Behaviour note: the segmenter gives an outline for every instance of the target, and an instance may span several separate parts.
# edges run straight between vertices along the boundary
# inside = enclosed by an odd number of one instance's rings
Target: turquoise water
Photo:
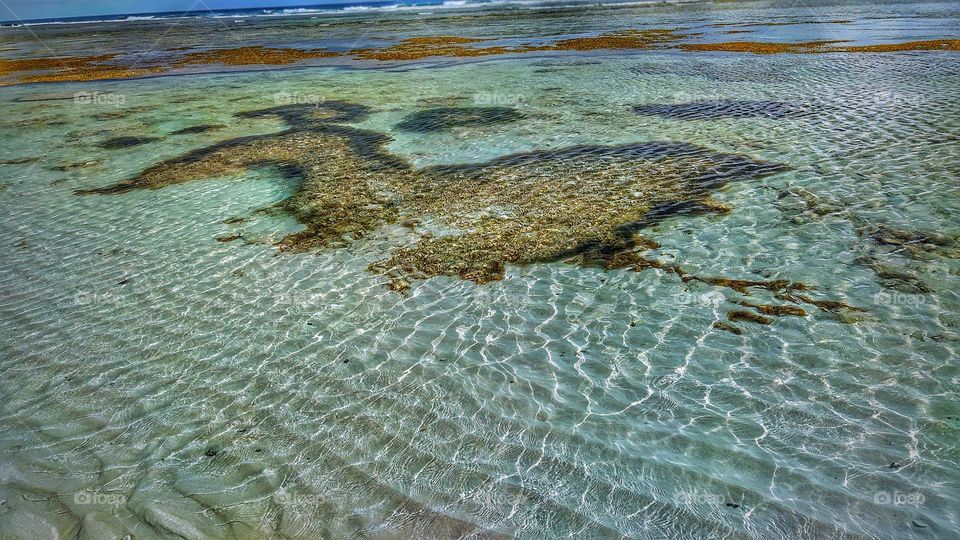
[[[126,81],[15,86],[0,90],[5,112],[0,129],[0,366],[0,529],[4,538],[155,538],[485,537],[782,538],[949,538],[960,531],[958,309],[960,66],[956,52],[766,56],[639,51],[627,53],[556,54],[355,69],[333,67],[192,75]],[[573,146],[679,140],[788,165],[789,171],[730,185],[713,196],[732,207],[730,214],[672,217],[642,231],[661,245],[647,255],[699,275],[799,281],[816,287],[815,295],[864,309],[835,313],[804,304],[809,316],[772,317],[771,325],[737,322],[741,336],[711,326],[743,302],[778,303],[767,290],[741,291],[682,280],[665,270],[606,271],[560,262],[507,267],[505,279],[483,285],[443,276],[414,282],[406,295],[390,291],[383,276],[366,270],[406,233],[391,225],[346,248],[280,255],[272,244],[301,226],[283,212],[262,210],[290,196],[296,185],[273,168],[113,196],[75,196],[73,189],[111,185],[165,159],[226,139],[282,130],[279,120],[238,118],[234,114],[287,102],[334,99],[367,105],[375,112],[357,126],[391,135],[390,151],[422,166],[483,161],[507,154]],[[866,18],[867,7],[790,8],[814,19],[861,15],[852,27],[859,37],[893,27],[904,40],[957,36],[955,5],[903,4],[875,8],[893,20]],[[509,106],[523,113],[524,121],[417,134],[395,128],[408,115],[431,107]],[[805,114],[675,118],[634,113],[642,105],[726,104],[732,101],[790,103]],[[754,5],[742,13],[732,8],[659,8],[654,17],[692,25],[712,16],[741,21],[783,15]],[[944,242],[894,245],[877,230],[943,235]],[[111,151],[98,144],[122,136],[157,137],[154,142]],[[627,12],[600,29],[639,26],[648,11]],[[802,29],[787,25],[758,31],[790,40]],[[179,129],[204,124],[223,126],[205,133],[173,135]],[[400,20],[392,31],[417,35],[424,27]],[[74,93],[95,91],[99,98],[77,103]],[[216,241],[238,232],[245,241]]]

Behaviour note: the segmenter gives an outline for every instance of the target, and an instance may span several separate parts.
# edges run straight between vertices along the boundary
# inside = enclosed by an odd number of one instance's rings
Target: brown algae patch
[[[309,59],[334,57],[341,53],[322,50],[310,50],[290,48],[273,48],[258,46],[249,46],[226,49],[203,50],[180,54],[176,51],[167,51],[175,54],[168,60],[144,62],[131,58],[123,58],[116,54],[109,54],[80,57],[57,57],[11,60],[0,60],[0,76],[21,72],[34,72],[16,79],[15,83],[86,81],[134,78],[162,74],[174,68],[182,68],[196,65],[217,64],[233,66],[242,65],[285,65]]]
[[[259,46],[248,46],[225,49],[216,49],[190,52],[175,60],[169,65],[173,67],[180,67],[209,64],[235,65],[285,65],[304,60],[319,58],[328,58],[337,56],[340,54],[332,51],[290,48],[274,48]]]
[[[804,317],[808,315],[806,311],[800,307],[787,305],[785,306],[765,304],[758,304],[743,300],[740,300],[735,302],[735,303],[745,307],[750,307],[765,315],[778,316],[788,316],[786,315]]]
[[[116,53],[80,57],[56,57],[0,60],[0,76],[21,72],[33,72],[19,78],[16,83],[54,82],[71,81],[85,81],[134,78],[159,73],[165,70],[158,67],[148,67],[126,66],[119,62]],[[2,85],[10,83],[0,83]]]
[[[434,56],[446,56],[463,57],[505,54],[511,50],[502,46],[484,47],[474,46],[487,40],[483,39],[448,36],[433,36],[431,37],[415,37],[406,39],[397,44],[388,47],[356,49],[349,51],[350,55],[359,59],[389,61],[402,61],[417,60]]]
[[[93,64],[109,61],[117,56],[114,54],[105,54],[103,55],[81,57],[50,57],[15,59],[0,59],[0,75],[5,75],[9,73],[27,71],[58,70],[65,70],[84,69]]]
[[[794,304],[807,304],[814,305],[825,311],[838,315],[843,320],[855,321],[862,318],[856,314],[866,310],[839,301],[818,300],[799,293],[813,289],[810,285],[786,280],[755,280],[695,275],[677,264],[668,263],[642,256],[643,251],[657,247],[639,241],[633,250],[618,252],[605,259],[601,259],[601,266],[607,269],[627,269],[639,272],[650,269],[657,269],[678,276],[683,283],[699,282],[718,287],[728,288],[745,296],[751,296],[751,289],[761,289],[773,292],[775,298]],[[778,316],[805,316],[809,314],[797,305],[780,305],[752,303],[746,300],[731,300],[733,303],[752,308],[765,315]],[[726,327],[726,323],[720,322],[713,327],[729,331],[733,331]]]
[[[649,29],[647,30],[628,30],[591,37],[583,37],[560,40],[542,50],[589,51],[607,49],[648,49],[661,48],[674,43],[684,36],[671,29]]]
[[[832,53],[840,52],[849,53],[874,53],[941,50],[946,51],[960,51],[960,40],[931,40],[896,43],[867,45],[838,45],[848,40],[820,40],[807,42],[789,43],[739,41],[732,42],[680,44],[679,48],[685,51],[707,51],[764,54],[791,53],[795,54]]]
[[[383,48],[356,49],[348,52],[353,56],[360,59],[391,61],[403,60],[407,61],[439,56],[456,57],[470,57],[520,53],[552,51],[590,51],[606,49],[645,49],[662,48],[684,37],[674,30],[666,29],[650,29],[646,30],[628,30],[592,36],[563,39],[551,43],[510,46],[495,45],[491,46],[477,46],[490,40],[485,39],[448,36],[409,38],[397,44]]]
[[[826,49],[827,46],[846,42],[842,40],[821,40],[816,41],[793,43],[760,42],[742,41],[711,43],[702,43],[682,44],[678,47],[685,51],[707,51],[764,54],[789,53],[803,53],[826,52],[839,49]]]
[[[415,169],[406,160],[385,150],[391,139],[385,134],[342,125],[367,118],[368,108],[354,104],[330,101],[317,105],[289,105],[241,114],[247,117],[280,116],[292,127],[279,133],[228,140],[152,166],[127,182],[77,193],[115,193],[231,174],[253,167],[274,166],[301,180],[298,191],[282,205],[302,222],[306,228],[279,241],[281,250],[304,251],[348,244],[390,223],[407,223],[419,240],[397,247],[369,268],[390,277],[401,290],[410,280],[449,275],[481,283],[502,278],[507,265],[564,260],[580,257],[582,261],[611,260],[621,251],[652,245],[638,236],[639,229],[665,216],[663,208],[695,207],[729,181],[756,178],[784,170],[782,165],[754,160],[744,156],[720,153],[687,143],[655,142],[610,146],[577,146],[553,150],[509,155],[486,162]]]
[[[733,322],[742,321],[752,322],[758,324],[768,325],[772,323],[773,319],[755,313],[750,311],[742,310],[733,310],[728,312],[727,319]]]
[[[0,85],[46,82],[87,81],[136,78],[163,74],[173,69],[215,64],[226,66],[274,65],[288,65],[313,59],[347,57],[359,60],[398,61],[414,61],[432,57],[472,57],[539,52],[617,50],[648,50],[677,48],[684,51],[713,51],[764,54],[787,53],[822,53],[833,52],[870,53],[916,51],[960,51],[960,40],[932,40],[870,45],[839,45],[850,42],[843,40],[827,40],[793,43],[739,41],[715,43],[680,43],[684,39],[697,35],[670,29],[646,29],[617,31],[596,35],[517,45],[489,45],[490,39],[449,36],[413,37],[389,46],[339,51],[258,46],[245,46],[232,48],[186,51],[182,49],[167,49],[165,59],[144,61],[136,56],[105,54],[82,57],[51,57],[0,60],[0,77],[18,73],[26,73],[18,77],[0,81]]]
[[[867,45],[859,46],[847,46],[842,48],[844,52],[874,53],[887,52],[920,51],[945,50],[954,51],[960,51],[960,40],[927,40],[925,41],[914,41],[899,43]]]

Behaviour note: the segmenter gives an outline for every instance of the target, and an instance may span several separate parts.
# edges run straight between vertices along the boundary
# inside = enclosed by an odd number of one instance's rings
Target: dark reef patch
[[[145,144],[159,140],[159,138],[153,137],[122,136],[108,139],[101,142],[98,147],[111,150],[122,149]]]
[[[800,104],[776,101],[732,100],[709,100],[678,104],[654,104],[636,105],[632,109],[635,114],[646,116],[658,116],[663,118],[685,120],[708,120],[726,118],[762,118],[779,119],[801,117],[810,115],[813,111],[811,107]]]
[[[401,131],[420,133],[427,133],[443,131],[456,127],[477,127],[509,123],[522,119],[523,115],[515,109],[508,107],[441,107],[429,109],[410,114],[394,126]]]
[[[203,125],[191,126],[175,131],[170,134],[174,135],[195,134],[200,134],[216,130],[222,129],[226,126],[209,124],[205,124]]]

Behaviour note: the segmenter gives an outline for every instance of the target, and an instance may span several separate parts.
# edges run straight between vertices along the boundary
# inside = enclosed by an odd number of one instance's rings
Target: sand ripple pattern
[[[2,533],[27,537],[136,538],[544,537],[612,538],[949,538],[958,530],[958,297],[957,259],[937,251],[914,257],[857,232],[879,226],[958,231],[957,176],[960,172],[960,76],[955,59],[935,53],[837,57],[757,57],[747,82],[716,81],[742,59],[704,55],[712,71],[676,74],[649,57],[608,59],[601,65],[556,59],[559,71],[530,80],[529,60],[398,73],[297,72],[284,81],[260,74],[114,84],[142,109],[105,122],[67,102],[15,102],[31,89],[13,89],[1,97],[10,114],[0,126],[3,157],[44,157],[0,166],[5,189],[0,194],[0,485]],[[505,280],[484,285],[441,276],[418,283],[404,296],[385,289],[384,278],[366,270],[403,231],[389,227],[344,249],[277,257],[272,243],[297,228],[286,215],[255,211],[290,195],[285,177],[268,170],[110,197],[76,197],[71,190],[115,183],[166,157],[265,127],[258,121],[230,120],[282,83],[329,88],[382,112],[364,127],[385,131],[418,108],[416,87],[455,97],[465,80],[524,93],[524,122],[464,127],[420,139],[398,135],[392,149],[428,164],[472,162],[534,149],[672,139],[791,165],[789,173],[731,187],[721,195],[735,210],[726,216],[676,218],[650,232],[662,246],[654,254],[703,273],[812,281],[867,309],[872,319],[851,324],[827,317],[786,317],[738,336],[711,328],[742,295],[657,271],[611,272],[560,263],[508,267]],[[638,115],[630,107],[712,101],[797,103],[803,114]],[[932,293],[895,293],[882,286],[878,266],[918,275]],[[113,151],[96,147],[101,140],[140,133],[164,140]],[[169,119],[231,127],[178,140],[164,135],[188,126]],[[404,90],[401,104],[376,102],[388,82]],[[239,231],[247,242],[219,243],[214,238]],[[553,91],[563,79],[581,86]],[[579,117],[580,136],[568,128]]]

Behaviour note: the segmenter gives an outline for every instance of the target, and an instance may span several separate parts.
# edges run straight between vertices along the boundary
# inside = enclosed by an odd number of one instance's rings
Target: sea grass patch
[[[478,127],[510,123],[524,118],[523,114],[514,108],[498,106],[488,107],[439,107],[416,112],[407,116],[394,127],[401,131],[419,133],[427,133],[443,131],[458,127]]]

